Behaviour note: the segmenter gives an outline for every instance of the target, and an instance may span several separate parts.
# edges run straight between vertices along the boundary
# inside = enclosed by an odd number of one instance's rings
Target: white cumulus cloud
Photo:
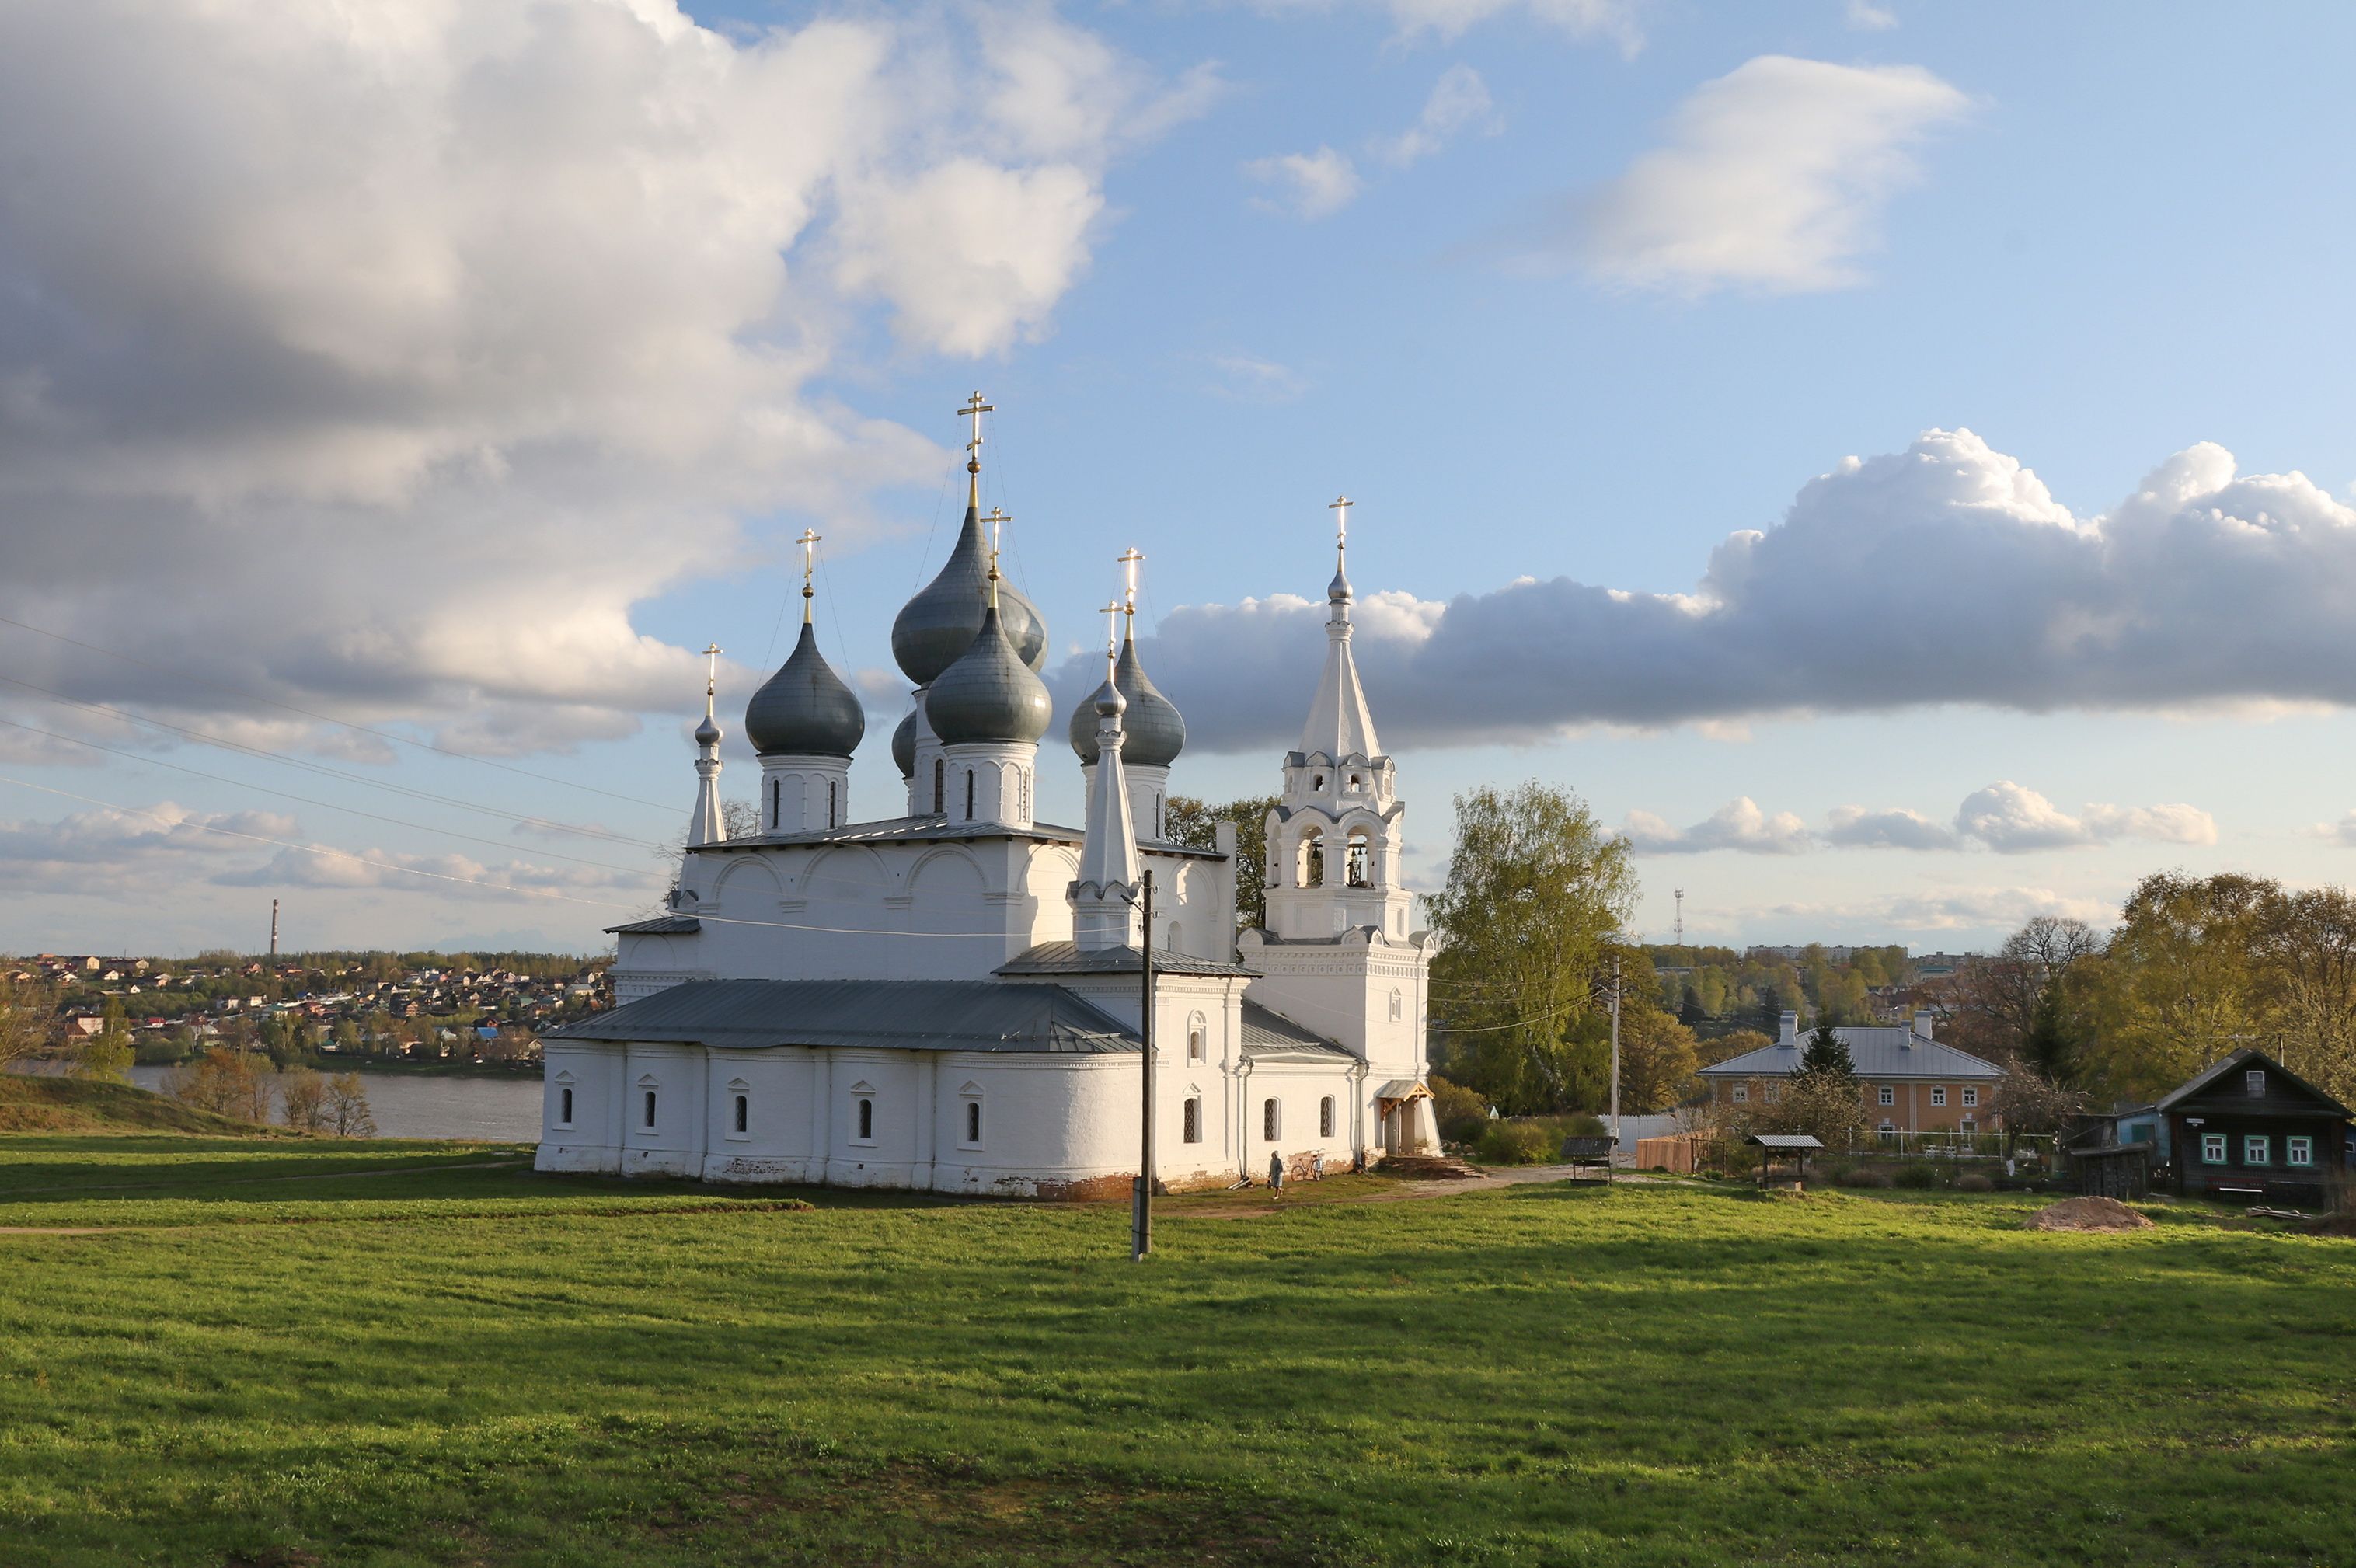
[[[1674,829],[1658,816],[1639,810],[1630,812],[1620,831],[1638,852],[1649,854],[1697,853],[1724,849],[1760,854],[1798,854],[1813,848],[1813,837],[1801,817],[1786,811],[1770,816],[1747,795],[1727,805],[1702,822],[1684,829]]]
[[[1398,135],[1376,140],[1375,155],[1394,167],[1405,167],[1441,150],[1450,141],[1467,132],[1492,136],[1503,130],[1504,122],[1480,73],[1469,65],[1458,63],[1440,75],[1415,123]]]
[[[207,715],[265,712],[261,699],[437,726],[460,745],[519,752],[627,733],[698,679],[696,656],[634,628],[637,604],[740,557],[747,518],[788,533],[808,515],[855,538],[877,486],[937,477],[953,459],[935,443],[814,389],[844,343],[884,328],[921,352],[985,356],[1044,333],[1103,231],[1106,163],[1205,106],[1219,89],[1206,69],[1167,81],[1044,8],[906,9],[721,33],[694,25],[669,0],[518,0],[254,7],[179,0],[29,0],[0,9],[0,503],[9,520],[0,612],[134,656],[145,666],[39,654],[17,673],[75,694]]]
[[[1359,195],[1364,184],[1351,158],[1329,146],[1321,145],[1314,153],[1275,155],[1251,160],[1245,165],[1245,174],[1252,180],[1269,188],[1271,195],[1253,198],[1256,207],[1312,221],[1331,216],[1349,205]]]
[[[1693,294],[1729,285],[1778,293],[1836,289],[1863,281],[1859,259],[1876,241],[1876,219],[1885,199],[1917,177],[1912,149],[1929,133],[1959,118],[1970,102],[1962,91],[1924,69],[1910,66],[1850,66],[1772,55],[1758,57],[1692,93],[1671,116],[1663,144],[1639,155],[1620,177],[1580,203],[1570,232],[1552,253],[1560,261],[1566,249],[1601,281]]]

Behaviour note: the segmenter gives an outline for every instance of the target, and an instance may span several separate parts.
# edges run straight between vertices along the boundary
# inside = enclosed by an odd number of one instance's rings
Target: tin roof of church
[[[996,969],[996,974],[1007,976],[1073,974],[1137,974],[1141,966],[1138,949],[1132,945],[1099,950],[1084,950],[1066,939],[1036,944]],[[1155,965],[1158,973],[1191,976],[1232,976],[1258,977],[1260,973],[1238,963],[1203,958],[1159,948],[1155,949]]]
[[[717,1048],[751,1049],[786,1045],[1098,1055],[1138,1051],[1141,1042],[1117,1019],[1060,986],[979,980],[726,980],[690,981],[546,1034],[549,1039],[697,1043]]]
[[[1324,1061],[1336,1057],[1355,1061],[1355,1055],[1346,1049],[1262,1005],[1247,998],[1242,1002],[1242,1054],[1254,1061]]]
[[[910,842],[995,838],[1019,838],[1078,846],[1085,841],[1084,829],[1036,821],[1028,828],[984,821],[952,823],[942,816],[927,815],[844,825],[834,828],[765,834],[720,840],[695,847],[697,852],[739,850],[781,846],[858,843]],[[1216,850],[1198,848],[1164,840],[1140,839],[1140,848],[1152,853],[1223,859]]]
[[[668,913],[605,928],[605,933],[611,934],[673,934],[692,933],[700,931],[700,921],[696,916]]]

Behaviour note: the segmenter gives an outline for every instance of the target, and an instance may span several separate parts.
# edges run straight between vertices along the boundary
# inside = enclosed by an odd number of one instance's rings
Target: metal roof
[[[1247,997],[1242,1003],[1242,1055],[1253,1061],[1356,1061],[1355,1055],[1342,1046]]]
[[[656,916],[604,929],[608,934],[678,934],[693,933],[700,931],[700,921],[697,917],[674,913]]]
[[[2002,1068],[1912,1030],[1909,1025],[1892,1026],[1837,1026],[1836,1032],[1849,1051],[1855,1075],[1862,1079],[1912,1079],[1954,1081],[2002,1079]],[[1703,1077],[1737,1078],[1788,1075],[1799,1070],[1806,1042],[1804,1039],[1761,1048],[1699,1070]]]
[[[1136,1035],[1114,1017],[1059,986],[985,981],[776,980],[730,979],[687,982],[547,1034],[548,1039],[698,1043],[719,1048],[747,1049],[788,1045],[911,1050],[1078,1054],[1125,1052],[1141,1049]]]
[[[1746,1140],[1750,1145],[1770,1150],[1783,1150],[1786,1151],[1821,1149],[1825,1147],[1819,1139],[1810,1135],[1792,1135],[1753,1134]]]
[[[1137,974],[1141,966],[1138,949],[1132,945],[1101,950],[1084,950],[1066,939],[1036,944],[996,969],[997,974],[1006,976],[1107,974]],[[1258,976],[1258,972],[1237,963],[1209,959],[1157,948],[1153,958],[1157,972],[1178,975]]]
[[[1028,828],[980,821],[951,824],[939,815],[883,819],[825,829],[767,834],[724,839],[695,847],[697,851],[753,849],[766,847],[999,838],[1028,839],[1077,845],[1085,839],[1083,830],[1034,821]]]

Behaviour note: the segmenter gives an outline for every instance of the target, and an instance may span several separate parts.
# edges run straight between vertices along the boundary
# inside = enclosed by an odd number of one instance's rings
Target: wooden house
[[[2350,1109],[2259,1051],[2245,1048],[2232,1052],[2159,1100],[2156,1108],[2166,1123],[2176,1191],[2179,1195],[2311,1203],[2322,1200],[2327,1182],[2349,1169],[2351,1121]]]

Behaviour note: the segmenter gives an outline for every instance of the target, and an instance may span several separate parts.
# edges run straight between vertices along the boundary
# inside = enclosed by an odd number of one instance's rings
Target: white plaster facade
[[[1298,1170],[1314,1155],[1333,1168],[1438,1146],[1422,1081],[1429,951],[1397,876],[1402,818],[1390,758],[1379,754],[1350,654],[1348,584],[1336,574],[1326,666],[1302,747],[1284,758],[1285,795],[1269,821],[1269,930],[1236,934],[1235,832],[1224,825],[1212,849],[1161,842],[1168,768],[1089,783],[1089,823],[1077,830],[1034,820],[1036,737],[944,745],[933,733],[918,683],[907,816],[849,823],[849,759],[787,753],[764,759],[762,834],[691,843],[666,914],[616,929],[616,1011],[549,1036],[540,1168],[740,1182],[801,1182],[1012,1195],[1110,1195],[1125,1189],[1139,1168],[1142,997],[1133,925],[1104,912],[1152,873],[1157,1183],[1181,1187],[1264,1176],[1272,1152]],[[1080,1037],[969,1039],[926,982],[1020,987]],[[716,744],[700,747],[697,822],[715,816]],[[1119,701],[1107,677],[1103,756],[1119,769]],[[1328,875],[1304,876],[1312,833]],[[797,997],[831,1008],[821,1029]],[[828,826],[824,800],[847,819]]]

